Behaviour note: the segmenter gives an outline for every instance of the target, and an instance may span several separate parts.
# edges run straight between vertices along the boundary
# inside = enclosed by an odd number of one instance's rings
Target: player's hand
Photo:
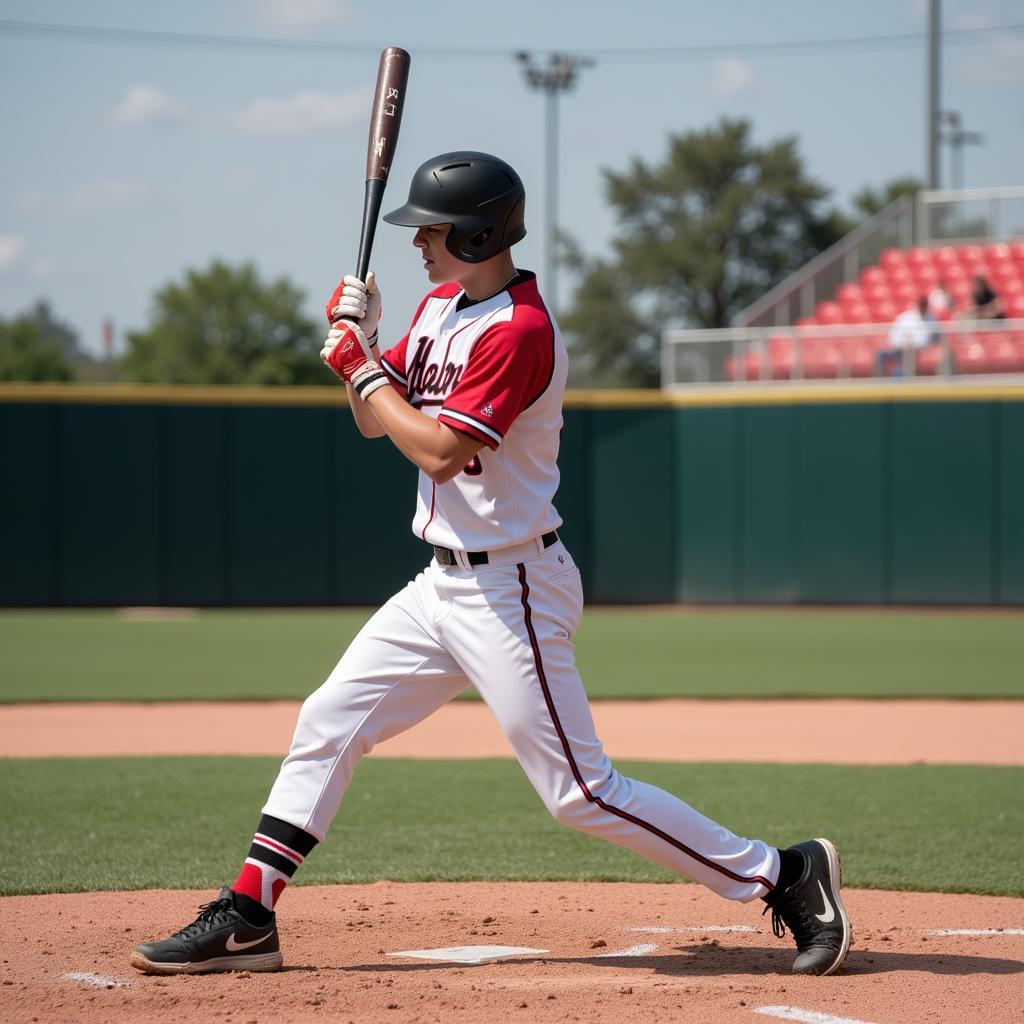
[[[367,337],[371,338],[377,333],[381,312],[381,296],[376,283],[374,271],[369,271],[365,283],[352,275],[346,275],[334,291],[328,301],[326,309],[328,321],[333,324],[340,318],[345,317],[357,322]]]
[[[348,383],[364,369],[376,368],[375,356],[377,352],[370,343],[360,325],[342,320],[330,330],[321,350],[321,360],[339,377]]]

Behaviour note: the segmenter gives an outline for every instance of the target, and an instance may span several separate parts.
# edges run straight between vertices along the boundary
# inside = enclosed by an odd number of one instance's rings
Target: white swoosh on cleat
[[[817,920],[824,924],[832,922],[835,918],[835,911],[824,890],[820,879],[818,883],[823,901],[824,909],[822,913],[814,915]]]
[[[230,952],[240,951],[257,945],[266,941],[271,937],[271,933],[251,941],[243,942],[236,942],[234,933],[226,940],[226,949]]]

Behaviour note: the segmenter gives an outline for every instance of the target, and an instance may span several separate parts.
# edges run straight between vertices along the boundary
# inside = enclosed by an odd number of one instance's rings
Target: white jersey
[[[533,273],[520,272],[514,283],[494,297],[467,305],[460,285],[446,284],[429,293],[420,305],[407,335],[381,357],[382,366],[413,407],[486,445],[454,479],[440,486],[420,471],[413,533],[430,544],[471,551],[491,550],[526,542],[558,527],[562,522],[552,503],[559,481],[557,461],[568,360],[563,340],[538,291]]]

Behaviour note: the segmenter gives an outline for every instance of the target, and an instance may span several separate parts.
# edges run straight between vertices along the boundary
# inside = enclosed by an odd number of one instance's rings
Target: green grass
[[[1024,698],[1024,616],[1012,613],[871,611],[598,609],[588,610],[577,638],[578,661],[588,691],[593,698],[850,696],[891,697]],[[0,612],[0,702],[39,700],[159,700],[300,698],[318,686],[370,613],[367,609],[214,612],[183,621],[127,621],[110,612]]]
[[[1012,869],[1024,838],[1024,769],[941,766],[882,767],[735,765],[679,765],[621,762],[620,771],[665,787],[740,833],[782,846],[817,834],[833,837],[843,854],[845,881],[852,886],[1024,896],[1024,876]],[[279,762],[269,758],[155,758],[0,761],[0,890],[3,894],[171,887],[214,888],[234,878]],[[296,880],[305,883],[365,882],[375,880],[602,880],[667,881],[673,875],[637,856],[553,823],[514,761],[370,761],[362,763],[327,841],[316,850]]]

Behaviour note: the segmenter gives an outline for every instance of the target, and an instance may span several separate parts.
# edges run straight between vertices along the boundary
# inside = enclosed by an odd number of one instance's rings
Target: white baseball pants
[[[417,724],[472,684],[495,716],[528,777],[551,814],[561,823],[626,847],[699,882],[727,898],[746,901],[765,895],[774,885],[779,869],[778,851],[762,842],[740,838],[668,793],[618,774],[603,751],[575,663],[571,637],[579,624],[583,603],[580,574],[560,541],[544,551],[539,542],[527,552],[516,550],[517,562],[464,569],[431,564],[369,619],[325,682],[302,706],[290,749],[263,811],[323,839],[351,780],[356,763],[377,744]]]

